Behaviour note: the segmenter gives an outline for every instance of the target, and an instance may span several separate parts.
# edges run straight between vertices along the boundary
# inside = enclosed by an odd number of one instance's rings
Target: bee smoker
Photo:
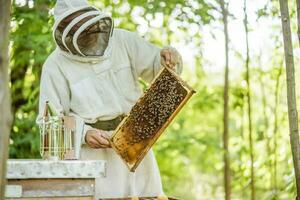
[[[40,153],[43,159],[60,160],[71,160],[76,159],[75,154],[75,121],[74,117],[64,116],[55,116],[53,110],[49,104],[49,102],[46,102],[44,113],[42,119],[38,122],[40,131]]]

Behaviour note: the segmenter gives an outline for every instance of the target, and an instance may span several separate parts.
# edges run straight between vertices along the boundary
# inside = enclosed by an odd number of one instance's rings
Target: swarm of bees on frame
[[[135,165],[140,159],[144,150],[154,143],[157,138],[158,133],[182,103],[186,99],[189,94],[195,92],[192,90],[188,90],[174,73],[170,72],[170,69],[163,69],[147,91],[132,108],[127,118],[122,123],[119,130],[117,132],[112,138],[113,146],[117,152],[129,166]]]
[[[139,103],[134,106],[127,121],[125,122],[124,127],[129,129],[132,135],[128,135],[127,141],[129,145],[133,145],[152,138],[159,129],[163,126],[166,121],[176,109],[181,102],[185,98],[187,91],[176,81],[175,77],[170,76],[165,70],[161,76],[162,78],[157,80],[147,91],[147,95],[142,98]]]

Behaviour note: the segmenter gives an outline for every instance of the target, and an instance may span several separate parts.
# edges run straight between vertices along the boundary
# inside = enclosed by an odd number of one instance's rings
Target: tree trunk
[[[263,80],[263,76],[264,72],[262,71],[260,71],[259,79],[261,91],[262,93],[262,105],[263,109],[262,110],[263,113],[262,113],[264,120],[264,135],[266,142],[266,149],[267,155],[273,155],[271,154],[273,153],[271,150],[271,140],[268,134],[269,130],[269,118],[267,114],[268,113],[267,108],[267,97],[265,89],[265,84]],[[273,170],[272,161],[270,157],[270,156],[267,159],[267,165],[269,169],[271,179],[273,176]],[[272,187],[272,183],[271,182],[268,189],[270,189]],[[261,66],[261,62],[260,61],[259,66]]]
[[[274,152],[273,150],[274,156],[274,166],[273,183],[273,191],[274,189],[276,194],[277,192],[277,141],[278,123],[278,107],[280,82],[280,80],[282,72],[282,64],[281,62],[280,67],[278,70],[278,73],[276,77],[275,93],[274,94],[275,98],[274,115],[274,128],[273,132],[274,144]]]
[[[246,40],[246,59],[245,63],[246,71],[247,93],[247,103],[248,107],[247,108],[248,112],[248,116],[249,136],[249,146],[251,165],[251,200],[255,200],[255,181],[254,162],[253,141],[252,124],[252,117],[251,98],[251,94],[250,75],[249,63],[250,65],[249,47],[248,33],[249,33],[248,27],[247,4],[246,0],[244,0],[244,25]]]
[[[294,168],[296,180],[297,195],[296,199],[300,199],[300,146],[299,142],[298,121],[298,116],[296,100],[295,81],[295,75],[294,62],[292,42],[290,23],[288,5],[288,1],[284,0],[279,0],[280,4],[281,17],[282,23],[283,34],[284,48],[285,56],[286,70],[287,90],[288,112],[289,121],[290,137],[291,146],[293,158]]]
[[[1,112],[0,119],[0,199],[4,199],[5,192],[6,176],[6,160],[8,156],[9,133],[12,119],[10,106],[9,79],[8,69],[9,63],[8,51],[9,37],[8,39],[9,29],[10,14],[11,0],[0,0],[0,114]]]
[[[229,133],[228,129],[229,113],[229,108],[228,104],[229,100],[229,50],[228,44],[229,42],[228,31],[228,23],[227,19],[228,15],[228,8],[225,4],[224,0],[220,0],[220,3],[222,12],[224,28],[225,44],[225,58],[226,56],[225,67],[224,88],[224,94],[223,99],[224,97],[223,118],[223,137],[224,159],[224,180],[225,196],[225,200],[230,200],[231,198],[231,189],[230,184],[231,180],[230,173],[230,165],[229,144]]]
[[[300,45],[300,0],[296,0],[297,8],[297,17],[298,31],[297,31],[299,43]]]

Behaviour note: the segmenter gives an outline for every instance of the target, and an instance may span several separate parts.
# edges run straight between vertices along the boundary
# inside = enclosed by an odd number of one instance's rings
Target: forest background
[[[226,56],[225,51],[224,24],[221,1],[209,0],[129,0],[125,1],[117,0],[94,1],[89,1],[102,10],[112,15],[118,27],[137,32],[146,39],[160,46],[171,45],[177,48],[183,56],[184,62],[183,78],[198,92],[180,113],[154,148],[159,164],[166,193],[186,200],[224,199],[223,97]],[[225,2],[223,7],[228,13],[228,26],[229,108],[228,117],[229,160],[230,164],[229,175],[231,179],[230,187],[232,199],[250,199],[254,192],[257,199],[293,199],[295,195],[295,186],[293,166],[289,136],[283,44],[279,5],[278,1],[257,0]],[[10,42],[10,66],[12,102],[14,117],[10,139],[9,158],[39,158],[39,132],[35,122],[37,111],[40,76],[43,62],[55,47],[52,37],[53,13],[54,0],[13,0]],[[297,38],[296,1],[289,1],[296,71],[296,85],[300,79],[299,68],[300,50]],[[299,86],[296,91],[300,100]],[[249,110],[252,115],[249,121]]]

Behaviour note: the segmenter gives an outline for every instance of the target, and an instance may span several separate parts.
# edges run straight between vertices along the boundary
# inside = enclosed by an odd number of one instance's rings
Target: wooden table
[[[77,160],[71,161],[61,161],[39,160],[8,160],[7,167],[7,174],[8,184],[6,188],[6,199],[9,200],[80,200],[91,200],[98,199],[95,189],[97,186],[96,178],[105,177],[106,173],[106,161],[81,161]]]

